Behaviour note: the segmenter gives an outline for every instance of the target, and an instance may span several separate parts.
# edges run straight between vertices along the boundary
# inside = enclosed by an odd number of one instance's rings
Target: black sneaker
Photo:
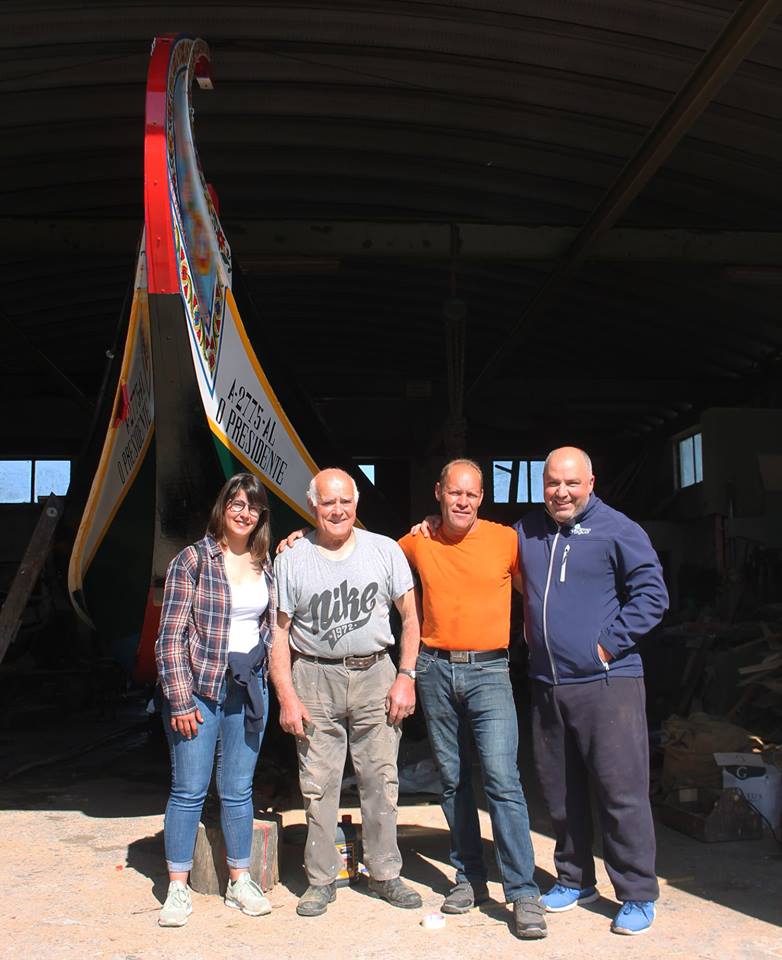
[[[459,914],[466,913],[476,905],[489,899],[488,889],[485,883],[478,883],[472,884],[468,881],[457,882],[451,889],[442,904],[441,911],[447,914]]]
[[[545,908],[541,903],[539,897],[523,897],[513,902],[513,911],[516,934],[520,939],[541,939],[547,937],[547,927],[545,919]]]
[[[310,885],[299,900],[296,909],[298,915],[306,917],[312,917],[321,915],[326,912],[329,903],[334,902],[336,898],[336,887],[334,881],[330,884],[317,886]]]
[[[422,904],[422,900],[419,894],[398,877],[381,881],[370,878],[368,885],[369,894],[374,897],[383,899],[394,906],[406,909],[419,908]]]

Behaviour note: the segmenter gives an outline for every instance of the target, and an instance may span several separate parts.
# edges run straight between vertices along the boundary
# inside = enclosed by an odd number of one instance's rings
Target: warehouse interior
[[[263,325],[254,350],[280,356],[327,429],[387,500],[399,534],[434,509],[433,484],[446,459],[465,454],[482,464],[486,487],[481,516],[508,524],[540,503],[541,463],[551,448],[573,443],[593,456],[597,494],[646,528],[663,563],[672,609],[644,651],[658,797],[664,796],[663,743],[694,715],[744,731],[726,750],[782,744],[782,191],[782,21],[779,3],[755,0],[617,0],[586,2],[359,0],[249,4],[94,2],[6,3],[2,13],[0,205],[3,438],[0,591],[9,592],[40,517],[50,476],[77,476],[108,381],[143,220],[145,76],[153,37],[181,33],[203,38],[211,49],[214,89],[192,91],[198,151],[239,271]],[[70,611],[63,572],[69,545],[56,539],[0,664],[5,777],[26,767],[11,731],[62,723],[65,736],[48,759],[69,755],[67,724],[78,724],[87,747],[102,739],[105,722],[148,694],[112,668]],[[523,692],[523,650],[519,639],[517,682]]]

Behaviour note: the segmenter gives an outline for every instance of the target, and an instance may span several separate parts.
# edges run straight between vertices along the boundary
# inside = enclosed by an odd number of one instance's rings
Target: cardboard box
[[[722,768],[722,778],[723,788],[737,788],[758,811],[775,833],[779,834],[782,821],[782,771],[774,765],[765,763],[761,755],[753,753],[714,753],[714,759],[718,766]]]

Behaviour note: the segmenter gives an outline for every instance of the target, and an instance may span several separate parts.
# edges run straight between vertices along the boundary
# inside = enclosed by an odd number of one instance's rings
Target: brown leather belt
[[[325,665],[333,665],[342,666],[349,669],[365,670],[387,655],[387,650],[385,650],[362,656],[357,656],[353,655],[340,658],[328,658],[303,654],[298,652],[295,653],[296,658],[310,662]]]
[[[467,650],[451,650],[440,648],[435,648],[422,644],[421,647],[422,652],[434,657],[448,660],[452,663],[468,663],[485,662],[502,658],[508,659],[508,652],[507,648],[477,651]]]

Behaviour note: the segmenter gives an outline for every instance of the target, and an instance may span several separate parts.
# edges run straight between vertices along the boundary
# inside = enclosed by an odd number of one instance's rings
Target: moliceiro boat
[[[253,321],[246,327],[238,303],[230,246],[220,223],[214,191],[205,182],[195,144],[191,98],[194,82],[202,89],[211,89],[210,53],[205,41],[183,37],[158,37],[153,44],[147,82],[144,158],[145,221],[140,243],[122,356],[113,393],[106,391],[106,419],[97,426],[106,439],[93,445],[92,479],[75,536],[68,571],[69,590],[76,612],[96,631],[101,655],[112,657],[140,682],[155,679],[154,649],[167,564],[181,548],[202,536],[211,504],[224,479],[243,469],[256,473],[268,490],[275,530],[280,534],[313,521],[304,492],[317,469],[315,455],[325,465],[351,466],[334,448],[306,398],[289,386],[287,399],[276,393],[250,341],[272,354],[273,331],[265,329],[249,301],[244,315]],[[289,417],[293,412],[308,445]]]

